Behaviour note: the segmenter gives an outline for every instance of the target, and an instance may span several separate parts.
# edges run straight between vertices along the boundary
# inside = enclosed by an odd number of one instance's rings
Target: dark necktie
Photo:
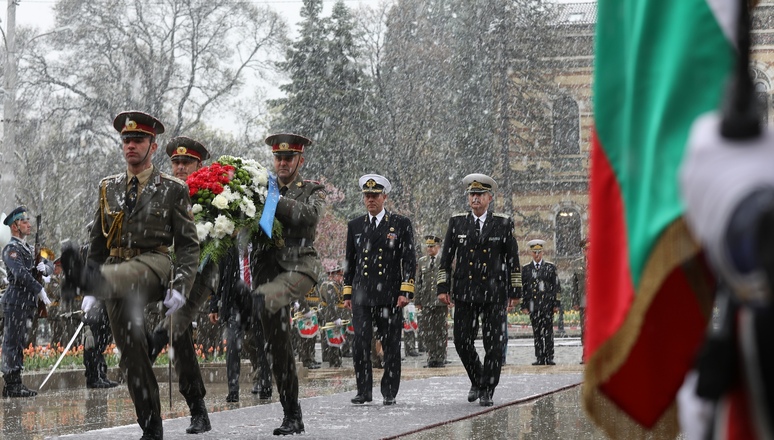
[[[479,237],[480,235],[481,223],[479,218],[477,218],[475,224],[475,233],[476,237]]]
[[[288,188],[287,186],[283,186],[279,191],[281,196],[285,196],[288,190]]]
[[[138,195],[138,191],[139,181],[135,175],[130,181],[130,185],[129,189],[127,193],[126,204],[129,213],[131,213],[135,206]]]
[[[377,224],[376,217],[371,217],[370,232],[374,232],[376,230],[377,226]]]
[[[536,270],[539,270],[540,268],[540,263],[536,263],[535,268],[536,266]]]
[[[430,269],[432,270],[434,267],[434,265],[435,257],[431,257]]]

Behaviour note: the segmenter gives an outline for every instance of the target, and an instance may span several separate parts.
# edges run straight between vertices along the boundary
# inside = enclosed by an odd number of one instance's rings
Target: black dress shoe
[[[273,435],[277,436],[282,435],[282,436],[300,434],[304,433],[305,429],[304,425],[301,419],[293,416],[286,416],[283,418],[283,422],[281,426],[273,431]]]
[[[229,391],[226,398],[226,402],[239,402],[239,392],[237,391]]]
[[[2,392],[2,396],[5,397],[16,398],[33,397],[37,395],[37,391],[31,390],[24,385],[20,383],[18,384],[5,385]]]
[[[481,391],[480,396],[479,405],[484,407],[493,406],[493,402],[492,397],[490,393],[486,391]]]
[[[371,402],[372,401],[372,397],[370,394],[366,395],[362,394],[357,394],[354,398],[350,399],[353,404],[363,404],[367,402]]]
[[[313,362],[311,363],[305,363],[304,366],[305,367],[308,369],[319,369],[321,368],[321,364],[317,362]]]
[[[420,355],[420,353],[419,352],[415,350],[412,350],[407,353],[407,356],[414,357],[419,357]]]
[[[120,384],[117,382],[115,382],[111,380],[106,377],[100,377],[101,381],[107,384],[109,386],[106,388],[113,388],[118,386]]]
[[[552,360],[548,360],[547,362],[546,360],[546,365],[556,365],[556,363]]]
[[[270,387],[260,387],[260,389],[258,392],[258,396],[260,400],[270,400],[272,396],[272,388]]]
[[[479,388],[474,386],[472,386],[469,391],[467,398],[468,402],[475,402],[479,397]]]
[[[532,363],[533,366],[545,365],[547,364],[543,361],[537,361]]]
[[[383,405],[387,406],[396,404],[396,401],[394,397],[385,397],[383,400]]]

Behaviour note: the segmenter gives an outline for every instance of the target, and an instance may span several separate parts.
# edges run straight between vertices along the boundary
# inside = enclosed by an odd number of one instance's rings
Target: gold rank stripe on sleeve
[[[446,271],[444,270],[439,270],[437,276],[437,280],[436,284],[440,284],[448,282],[447,281],[448,276]]]
[[[401,284],[400,291],[403,292],[414,293],[415,289],[414,283],[412,279],[408,282],[402,282]]]
[[[346,296],[347,295],[351,295],[352,293],[352,286],[343,286],[343,289],[342,294]]]
[[[522,286],[522,277],[520,272],[516,272],[518,273],[512,273],[511,276],[511,286],[514,288],[521,288]]]

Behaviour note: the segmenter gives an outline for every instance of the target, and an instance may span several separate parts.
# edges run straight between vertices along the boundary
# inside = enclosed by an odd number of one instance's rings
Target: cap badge
[[[470,188],[473,189],[486,189],[480,182],[476,181],[475,181],[470,184]]]
[[[178,154],[182,155],[187,153],[187,148],[183,146],[178,146],[176,150],[176,154]]]
[[[133,120],[127,120],[125,127],[130,130],[133,130],[137,128],[137,123]]]
[[[288,150],[289,148],[289,144],[285,142],[279,144],[279,149],[282,150]]]
[[[369,179],[365,184],[366,187],[371,188],[375,187],[376,185],[376,183],[374,179]]]

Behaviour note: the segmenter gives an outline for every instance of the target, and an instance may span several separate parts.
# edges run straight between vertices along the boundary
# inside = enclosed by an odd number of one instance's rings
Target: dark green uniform
[[[333,323],[338,319],[344,321],[351,320],[351,311],[344,306],[343,300],[342,285],[331,280],[326,280],[318,286],[322,305],[321,322],[321,326],[326,324]],[[327,361],[330,367],[337,368],[342,366],[342,354],[345,347],[334,347],[329,345],[325,333],[321,334],[321,343],[323,355],[323,361]]]
[[[324,211],[325,195],[324,186],[313,182],[304,181],[297,175],[293,182],[280,188],[280,197],[276,211],[276,218],[283,226],[284,247],[262,247],[260,243],[254,243],[251,259],[254,293],[263,296],[264,305],[261,316],[268,353],[272,360],[272,370],[286,420],[302,421],[301,410],[298,398],[298,378],[291,344],[290,313],[289,305],[304,298],[305,294],[315,287],[322,268],[317,252],[313,246],[318,222]]]
[[[428,355],[428,366],[434,368],[443,367],[446,361],[447,339],[448,332],[447,325],[448,306],[438,300],[437,291],[437,281],[440,264],[440,257],[435,257],[424,256],[419,259],[417,264],[418,272],[414,303],[422,309],[418,316],[420,337],[424,342]]]
[[[120,365],[126,374],[128,388],[136,409],[139,425],[145,429],[160,430],[161,420],[158,384],[148,354],[148,344],[145,332],[143,310],[148,303],[162,300],[172,278],[172,288],[186,296],[190,295],[198,263],[199,247],[187,186],[181,181],[151,167],[138,175],[139,191],[134,210],[128,210],[125,203],[129,179],[126,172],[104,178],[99,184],[99,205],[94,218],[95,222],[90,235],[89,259],[103,265],[100,272],[106,281],[99,291],[88,292],[105,300],[115,341],[121,353]],[[189,400],[196,398],[204,389],[181,390]],[[176,353],[177,361],[196,364],[196,359],[184,360],[185,353]],[[174,243],[176,259],[173,266],[169,251]]]

